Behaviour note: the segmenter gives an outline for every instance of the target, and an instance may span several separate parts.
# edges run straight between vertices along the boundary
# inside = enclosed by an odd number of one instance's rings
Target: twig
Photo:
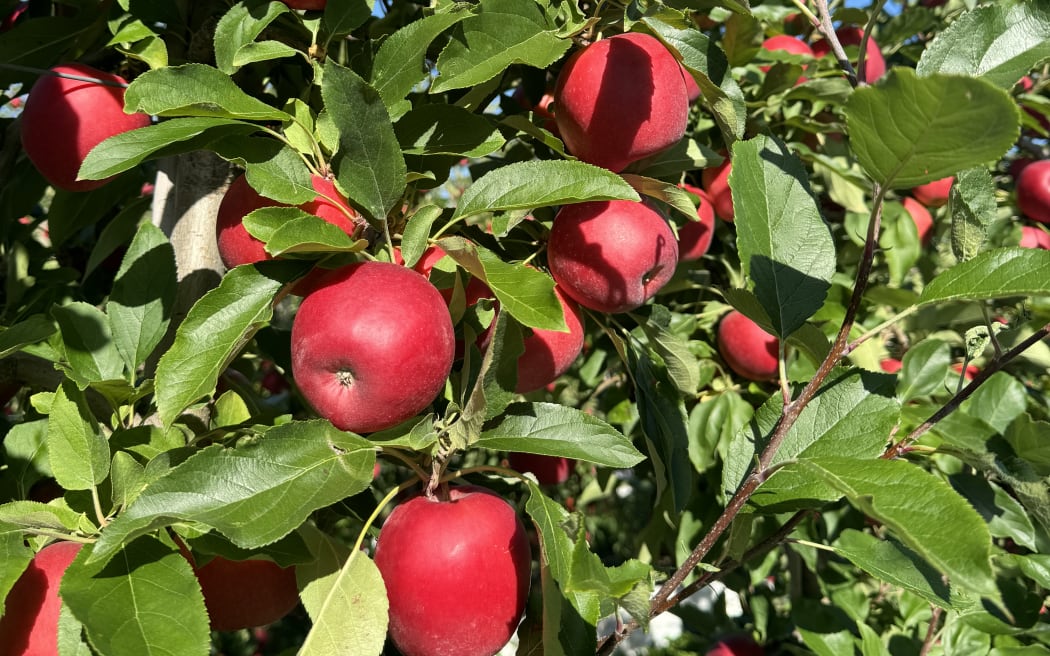
[[[927,656],[933,646],[939,623],[939,621],[943,611],[940,607],[931,605],[931,617],[926,636],[918,656]]]
[[[840,66],[846,74],[848,80],[853,87],[859,86],[857,74],[849,60],[837,36],[832,22],[827,0],[813,0],[818,9],[819,19],[818,29],[827,41],[836,57]]]

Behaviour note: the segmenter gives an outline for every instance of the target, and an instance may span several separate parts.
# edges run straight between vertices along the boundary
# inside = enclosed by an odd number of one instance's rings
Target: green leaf
[[[169,427],[184,409],[214,389],[219,375],[258,329],[267,324],[272,316],[274,298],[286,281],[303,268],[303,264],[283,262],[265,262],[238,267],[227,273],[218,287],[210,291],[195,303],[179,327],[172,347],[159,359],[156,375],[156,404],[163,424]]]
[[[56,391],[52,401],[48,423],[47,444],[48,455],[54,477],[61,486],[68,490],[87,490],[104,481],[109,473],[110,458],[108,444],[97,421],[91,413],[83,392],[70,380],[64,380]]]
[[[206,656],[209,652],[209,633],[208,618],[199,584],[188,561],[178,552],[151,537],[143,537],[122,548],[121,557],[112,559],[104,567],[90,566],[92,553],[90,545],[82,548],[62,579],[60,594],[76,618],[83,624],[93,646],[101,653],[113,656],[135,656],[164,653],[191,656]]]
[[[1021,503],[1001,487],[988,479],[982,474],[973,474],[961,472],[950,476],[949,481],[953,487],[969,501],[988,524],[989,531],[993,536],[1011,539],[1018,544],[1034,551],[1038,551],[1035,528]]]
[[[933,279],[922,291],[919,301],[920,305],[950,301],[991,299],[1018,296],[1045,295],[1050,293],[1050,251],[1042,249],[1010,248],[1001,248],[980,253],[970,260],[956,264]]]
[[[22,533],[13,526],[0,523],[0,599],[5,599],[13,586],[32,559],[33,551],[26,545]],[[0,603],[0,617],[2,617],[6,606]]]
[[[433,224],[442,214],[441,208],[435,205],[425,205],[420,207],[409,217],[401,239],[401,251],[406,266],[413,267],[418,261],[427,247],[430,233]]]
[[[690,412],[688,419],[689,441],[689,456],[696,471],[701,473],[713,466],[716,461],[716,454],[720,454],[723,461],[727,458],[728,445],[732,436],[741,431],[753,416],[754,410],[738,393],[732,390],[727,390],[713,398],[697,403]]]
[[[341,253],[359,252],[367,247],[367,240],[361,239],[355,241],[339,227],[316,216],[294,207],[269,207],[251,211],[244,219],[245,227],[251,235],[265,242],[267,252],[274,257],[290,254]]]
[[[43,341],[56,332],[56,326],[50,321],[41,315],[34,315],[22,321],[7,327],[0,327],[0,358],[6,357],[21,350],[25,347]]]
[[[91,382],[119,379],[123,377],[124,363],[115,346],[109,323],[105,314],[93,306],[78,301],[62,306],[52,308],[52,314],[60,327],[66,358],[72,370],[71,374],[83,388]]]
[[[887,188],[903,188],[921,185],[1000,158],[1017,140],[1019,133],[1019,116],[1016,104],[1004,91],[981,79],[937,74],[919,78],[912,69],[893,68],[877,85],[857,89],[846,103],[846,115],[851,145],[861,166],[872,179]]]
[[[981,250],[987,239],[989,227],[996,218],[995,182],[986,168],[973,168],[959,173],[951,188],[949,196],[951,220],[951,242],[953,254],[960,261],[971,259]]]
[[[259,437],[229,449],[216,444],[200,451],[145,488],[130,506],[107,526],[96,545],[92,560],[104,560],[115,554],[122,544],[160,527],[183,521],[199,522],[214,528],[241,548],[257,548],[273,542],[294,530],[313,512],[363,490],[371,483],[375,456],[374,446],[363,438],[337,430],[326,420],[288,423],[272,428]]]
[[[315,613],[314,623],[299,651],[300,656],[352,656],[381,653],[386,639],[388,620],[388,601],[382,576],[373,561],[362,550],[353,550],[338,576],[331,584],[320,606]]]
[[[1007,373],[1001,371],[995,373],[983,382],[977,390],[962,404],[961,409],[973,416],[978,417],[1001,433],[1005,433],[1010,425],[1024,413],[1027,407],[1029,393],[1025,385]]]
[[[252,43],[280,15],[289,11],[288,7],[282,3],[265,0],[246,0],[236,4],[222,16],[215,28],[214,41],[215,60],[218,70],[231,75],[237,70],[238,66],[234,61],[239,52],[243,47]]]
[[[84,515],[72,510],[67,506],[30,501],[13,501],[0,505],[0,524],[7,526],[13,526],[30,531],[34,529],[43,529],[61,533],[79,530]]]
[[[311,174],[300,155],[291,148],[270,137],[257,137],[234,135],[213,143],[209,146],[221,157],[246,169],[245,176],[250,186],[263,196],[282,203],[299,204],[313,200],[318,195],[311,182]]]
[[[347,192],[349,199],[360,205],[370,219],[377,221],[384,219],[388,211],[398,202],[405,187],[406,165],[386,108],[376,90],[350,69],[338,65],[329,58],[324,67],[324,81],[321,91],[326,109],[338,130],[339,148],[332,160],[340,187]]]
[[[233,66],[240,67],[252,63],[262,61],[269,61],[282,58],[295,56],[301,53],[297,49],[280,42],[271,40],[246,44],[238,50],[232,62]]]
[[[1041,3],[1009,1],[990,4],[962,13],[923,50],[916,69],[919,75],[930,75],[936,73],[978,76],[1008,91],[1026,74],[1050,56],[1050,9]]]
[[[902,366],[899,376],[897,395],[902,401],[908,401],[918,397],[930,395],[943,390],[945,373],[951,362],[950,345],[938,339],[928,338],[909,348],[902,360]]]
[[[649,317],[639,321],[639,326],[644,334],[649,346],[661,359],[674,386],[685,395],[692,395],[697,392],[700,382],[700,371],[698,359],[690,349],[689,339],[671,330],[672,315],[664,306],[652,305]]]
[[[1050,428],[1050,423],[1036,420],[1027,414],[1023,414],[1015,419],[1007,428],[1003,436],[1016,455],[1021,458],[1041,476],[1050,476],[1050,444],[1045,438]]]
[[[503,147],[506,141],[489,119],[454,105],[431,104],[418,106],[400,118],[395,126],[395,132],[404,153],[412,155],[451,155],[476,158],[488,155]]]
[[[640,196],[623,178],[605,169],[578,161],[546,160],[513,163],[490,171],[467,188],[459,200],[453,219],[459,219],[482,213],[532,208],[590,201],[622,199],[640,201]]]
[[[557,404],[520,402],[511,404],[497,421],[487,426],[476,444],[481,447],[502,451],[512,451],[570,458],[591,462],[603,466],[617,468],[629,468],[643,461],[644,457],[623,434],[602,420],[578,410]]]
[[[347,35],[360,26],[371,16],[374,5],[374,0],[346,0],[342,2],[335,2],[325,5],[322,23],[323,30],[329,39]]]
[[[464,450],[479,440],[484,422],[503,413],[515,397],[514,391],[517,379],[517,362],[523,351],[520,325],[500,311],[489,324],[488,341],[469,397],[464,405],[460,418],[454,423],[449,432],[449,440],[453,449]]]
[[[312,557],[309,561],[296,567],[296,576],[303,605],[312,621],[316,622],[330,592],[337,586],[342,568],[351,555],[351,549],[341,541],[319,530],[312,522],[308,521],[297,530],[309,550]]]
[[[47,454],[47,438],[48,418],[15,424],[5,436],[2,445],[3,455],[7,469],[3,477],[4,491],[11,485],[17,498],[26,498],[33,484],[42,478],[52,476],[51,469]]]
[[[21,21],[0,39],[0,61],[11,66],[0,69],[0,88],[6,88],[11,84],[21,83],[27,91],[39,76],[38,72],[56,64],[56,53],[65,53],[76,47],[77,41],[84,38],[86,33],[95,30],[93,16],[89,11],[74,18],[45,16]],[[6,7],[13,11],[14,5],[9,3]],[[29,67],[24,70],[16,67]]]
[[[191,63],[148,71],[135,79],[128,87],[125,97],[125,112],[140,111],[151,115],[164,116],[189,116],[212,117],[261,121],[286,121],[292,119],[288,114],[248,95],[239,88],[228,75],[215,68],[200,63]]]
[[[571,44],[569,40],[560,38],[549,27],[537,4],[528,0],[481,0],[479,13],[468,17],[457,26],[452,37],[438,58],[436,65],[439,75],[433,84],[432,93],[441,93],[449,90],[469,87],[483,83],[502,73],[510,64],[520,64],[545,69],[561,58]]]
[[[909,548],[950,578],[952,583],[976,593],[994,598],[999,595],[991,565],[991,536],[985,523],[972,506],[941,479],[904,460],[861,460],[838,456],[825,456],[819,458],[799,460],[797,464],[785,466],[819,478],[839,491],[859,510],[886,525]]]
[[[733,145],[733,167],[729,178],[736,217],[737,243],[745,274],[752,280],[755,295],[770,318],[775,334],[782,339],[794,332],[822,306],[835,268],[835,246],[829,229],[823,220],[807,182],[807,174],[801,162],[788,151],[786,145],[775,138],[757,137]]]
[[[881,540],[867,533],[851,529],[845,529],[834,545],[835,551],[864,571],[880,580],[918,595],[929,602],[945,609],[951,609],[950,590],[942,580],[940,574],[907,547],[892,539]]]
[[[144,468],[128,451],[117,451],[113,456],[110,475],[111,491],[111,497],[114,508],[120,508],[129,504],[138,494],[146,483],[145,479]]]
[[[174,249],[159,228],[148,222],[142,222],[130,245],[117,274],[106,310],[115,345],[129,371],[134,371],[153,351],[166,333],[177,288],[176,267]]]

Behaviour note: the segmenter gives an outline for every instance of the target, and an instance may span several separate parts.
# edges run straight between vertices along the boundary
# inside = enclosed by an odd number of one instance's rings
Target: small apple
[[[885,358],[880,363],[880,368],[887,373],[896,373],[900,371],[902,367],[902,361],[895,358]]]
[[[884,75],[886,71],[886,64],[880,48],[873,37],[869,36],[865,56],[864,80],[869,84],[873,83]],[[835,34],[843,47],[859,46],[864,30],[855,26],[845,26],[836,30]],[[817,57],[823,57],[831,53],[831,47],[825,39],[821,39],[813,44],[812,49]]]
[[[299,602],[299,597],[294,567],[283,568],[269,560],[253,559],[238,561],[230,560],[221,556],[216,556],[195,570],[204,598],[213,631],[232,631],[266,625],[277,621],[292,611]]]
[[[538,482],[543,485],[557,485],[567,481],[575,466],[576,460],[568,458],[529,453],[513,452],[508,456],[508,461],[511,468],[522,473],[530,472],[534,474]]]
[[[684,135],[687,126],[689,107],[688,91],[681,65],[659,40],[646,34],[632,32],[599,40],[578,51],[567,60],[558,77],[554,93],[556,109],[555,118],[560,133],[569,151],[583,161],[618,172],[633,162],[657,153],[678,142]]]
[[[1023,248],[1033,248],[1050,249],[1050,233],[1043,229],[1033,226],[1021,226],[1022,236],[1018,245]]]
[[[792,54],[801,55],[812,58],[815,57],[813,49],[805,42],[792,36],[786,35],[778,35],[766,39],[762,44],[762,49],[770,52],[781,51]],[[764,72],[767,72],[772,66],[764,65],[759,68]],[[800,78],[799,82],[805,81],[805,78]]]
[[[733,310],[720,320],[717,329],[717,343],[719,352],[731,369],[739,375],[749,380],[762,382],[775,379],[778,373],[779,347],[779,340],[765,331],[756,323],[738,311]]]
[[[657,293],[673,276],[678,258],[678,245],[673,232],[662,215],[642,202],[617,200],[578,203],[564,206],[555,217],[548,241],[548,264],[552,275],[561,290],[586,308],[608,313],[626,312],[640,306]]]
[[[678,233],[679,261],[694,261],[699,259],[708,252],[713,239],[715,220],[715,213],[712,199],[704,190],[688,184],[681,184],[683,189],[699,197],[700,201],[697,210],[698,220],[689,222],[679,228]]]
[[[1016,180],[1016,189],[1017,205],[1021,212],[1029,219],[1043,223],[1050,223],[1050,159],[1034,161],[1022,169]]]
[[[83,81],[50,74],[40,76],[31,89],[21,116],[21,139],[25,153],[47,181],[55,187],[69,191],[87,191],[99,188],[111,180],[77,180],[80,167],[90,151],[107,138],[150,125],[150,117],[142,113],[124,114],[124,87]],[[121,77],[78,63],[53,67],[50,71],[54,73],[86,77],[126,86],[127,82]]]
[[[916,199],[928,208],[940,207],[947,204],[951,187],[954,181],[954,176],[950,176],[912,188],[911,193]]]
[[[443,389],[454,359],[454,330],[445,301],[436,288],[419,273],[393,263],[363,261],[327,273],[324,283],[305,297],[294,319],[291,334],[292,375],[304,397],[316,411],[342,430],[364,433],[382,430],[414,416],[428,406]]]
[[[61,607],[59,588],[62,576],[83,546],[78,543],[64,541],[51,543],[37,553],[10,590],[4,603],[5,612],[0,620],[0,647],[4,656],[55,656],[58,652],[57,639],[59,615]]]
[[[374,559],[386,585],[389,602],[389,635],[403,656],[493,656],[511,639],[524,613],[531,578],[531,553],[524,525],[513,508],[505,500],[487,489],[471,486],[449,487],[445,499],[416,496],[396,506],[382,526]]]
[[[735,635],[725,637],[720,640],[710,649],[706,652],[705,656],[763,656],[764,650],[753,638],[747,635]]]
[[[967,381],[971,381],[980,371],[976,365],[971,364],[967,365],[964,372],[962,363],[955,363],[951,365],[951,369],[957,374],[962,376]]]
[[[328,0],[280,0],[289,7],[296,10],[324,10]]]
[[[924,245],[928,244],[933,232],[933,220],[928,208],[914,198],[910,197],[905,197],[902,201],[903,207],[913,220],[921,243]]]
[[[712,202],[716,216],[727,222],[732,222],[735,216],[732,195],[729,185],[728,178],[732,170],[731,161],[726,157],[721,164],[715,167],[705,168],[701,173],[701,180],[703,187],[707,192]]]

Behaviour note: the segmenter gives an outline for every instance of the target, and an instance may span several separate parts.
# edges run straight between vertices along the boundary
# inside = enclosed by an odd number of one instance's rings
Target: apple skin
[[[1050,249],[1050,234],[1044,230],[1033,226],[1021,226],[1022,236],[1018,245],[1023,248],[1033,248]]]
[[[202,590],[212,629],[216,631],[232,631],[270,624],[282,618],[294,609],[299,602],[299,597],[294,567],[283,568],[269,560],[253,560],[233,561],[218,555],[195,571]]]
[[[642,202],[617,200],[580,203],[564,206],[555,217],[548,242],[548,264],[552,275],[560,289],[584,307],[607,313],[621,313],[637,308],[657,293],[673,276],[678,258],[678,244],[673,232],[663,216]]]
[[[766,39],[762,44],[762,49],[769,51],[783,51],[793,54],[802,55],[813,58],[815,55],[812,48],[805,42],[795,37],[788,35],[778,35]],[[764,65],[759,67],[763,72],[767,72],[772,66]],[[805,78],[799,78],[799,83],[805,81]]]
[[[285,4],[292,9],[301,10],[324,10],[328,0],[280,0]]]
[[[531,554],[525,527],[513,508],[503,499],[487,489],[471,486],[449,487],[447,502],[418,495],[396,506],[381,529],[374,560],[383,577],[389,600],[389,635],[404,656],[493,656],[507,643],[516,630],[524,612],[530,584]]]
[[[599,40],[578,51],[569,58],[560,72],[554,91],[556,124],[568,150],[580,160],[618,172],[633,162],[657,153],[678,142],[684,135],[688,122],[689,96],[681,65],[660,41],[646,34],[628,33]]]
[[[880,363],[880,368],[887,373],[897,373],[901,370],[902,366],[901,360],[894,358],[885,358]]]
[[[678,230],[679,261],[694,261],[699,259],[709,251],[713,238],[715,222],[715,213],[712,200],[708,193],[697,187],[687,184],[681,184],[682,188],[700,198],[700,203],[697,209],[698,220],[689,222],[682,226]]]
[[[742,635],[737,636],[730,636],[722,639],[706,652],[705,656],[762,656],[765,652],[763,648],[759,645],[750,636]]]
[[[777,377],[779,345],[776,337],[770,335],[750,319],[738,311],[734,310],[721,319],[717,328],[717,343],[719,352],[732,370],[746,379],[758,382],[773,380]]]
[[[342,430],[366,434],[388,428],[421,412],[443,389],[453,363],[455,343],[453,325],[445,302],[438,290],[421,274],[397,264],[378,262],[355,263],[327,273],[324,284],[305,297],[294,319],[291,334],[292,373],[301,393],[317,412]]]
[[[944,178],[912,188],[911,193],[917,200],[928,208],[934,208],[943,206],[947,204],[951,187],[954,181],[954,176],[949,176]]]
[[[6,656],[55,656],[58,652],[57,641],[58,623],[61,606],[59,587],[62,576],[83,546],[78,543],[65,541],[49,544],[37,553],[9,592],[5,602],[5,612],[0,621],[0,643]]]
[[[90,150],[109,137],[149,125],[150,117],[141,113],[124,114],[124,88],[43,74],[31,89],[21,116],[21,139],[25,153],[48,182],[59,189],[76,192],[97,189],[113,178],[99,180],[77,180],[79,169]],[[54,66],[52,72],[89,77],[127,85],[123,78],[79,63]]]
[[[568,458],[529,453],[511,452],[508,457],[510,468],[522,473],[530,472],[534,474],[538,482],[543,485],[557,485],[567,481],[575,466],[576,460]]]
[[[735,217],[732,195],[729,185],[728,178],[732,170],[731,162],[727,157],[721,164],[715,167],[705,168],[701,173],[701,182],[712,202],[716,216],[727,222],[733,222]]]
[[[865,81],[870,84],[882,77],[886,71],[886,64],[880,48],[874,39],[869,36],[865,59]],[[854,26],[844,26],[835,31],[842,47],[859,46],[863,33],[861,28]],[[831,53],[831,47],[823,38],[813,44],[812,49],[816,57],[823,57]]]
[[[1050,223],[1050,160],[1039,160],[1029,164],[1023,168],[1017,178],[1016,187],[1017,204],[1022,213],[1029,219],[1043,223]]]
[[[914,198],[910,197],[906,197],[901,201],[904,208],[914,221],[920,241],[924,245],[928,244],[933,232],[933,219],[927,207]]]

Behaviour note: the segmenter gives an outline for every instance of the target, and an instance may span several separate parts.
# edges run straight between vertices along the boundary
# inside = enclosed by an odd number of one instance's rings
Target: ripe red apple
[[[893,358],[882,359],[880,363],[880,368],[887,373],[896,373],[900,371],[902,367],[902,363],[900,359]]]
[[[352,264],[329,273],[324,284],[305,297],[294,319],[291,336],[292,372],[300,391],[317,412],[342,430],[366,433],[386,429],[419,413],[442,391],[454,359],[454,331],[446,303],[435,287],[421,274],[393,263],[366,262]]]
[[[1038,160],[1024,167],[1017,179],[1016,186],[1017,205],[1021,212],[1030,219],[1043,223],[1050,223],[1050,160]]]
[[[695,79],[689,71],[682,65],[682,74],[686,84],[687,92],[687,98],[690,105],[694,104],[700,97],[702,93]]]
[[[420,258],[412,268],[430,280],[434,268],[440,260],[447,256],[444,250],[435,245],[426,248]],[[464,287],[464,295],[467,308],[473,305],[482,298],[494,298],[494,294],[488,286],[481,279],[470,276]],[[439,288],[439,290],[447,303],[451,303],[453,292],[453,288]],[[396,256],[400,258],[400,251],[396,251]]]
[[[324,10],[328,0],[281,0],[289,7],[298,10]]]
[[[556,215],[548,242],[548,264],[552,275],[562,291],[585,307],[605,313],[626,312],[642,305],[670,280],[675,270],[678,258],[677,240],[663,216],[642,202],[626,201],[596,201],[564,206]]]
[[[712,648],[707,651],[705,656],[763,656],[764,652],[763,648],[754,641],[754,639],[746,635],[735,635],[726,637],[718,641]]]
[[[149,125],[150,117],[141,113],[128,115],[123,112],[125,88],[44,74],[33,85],[21,116],[21,138],[26,155],[49,183],[58,188],[69,191],[87,191],[99,188],[111,180],[77,180],[79,169],[90,150],[109,137]],[[128,84],[123,78],[79,63],[52,67],[52,72],[93,78],[119,84]]]
[[[715,167],[705,168],[701,173],[701,180],[703,187],[711,198],[716,216],[727,222],[732,222],[735,217],[732,196],[728,181],[732,169],[730,160],[726,157],[721,164]]]
[[[912,188],[911,193],[916,199],[928,208],[940,207],[948,203],[950,189],[954,181],[954,176],[950,176]]]
[[[58,624],[61,602],[59,595],[59,586],[62,576],[81,548],[82,544],[71,542],[55,542],[43,548],[37,553],[11,589],[5,601],[5,611],[0,621],[0,647],[4,656],[54,656],[58,653],[57,640]]]
[[[1021,226],[1022,236],[1018,245],[1024,248],[1033,248],[1050,249],[1050,233],[1037,227],[1031,226]]]
[[[886,70],[885,60],[879,47],[874,38],[869,37],[866,50],[864,78],[867,83],[873,83],[885,74]],[[835,34],[844,48],[851,46],[859,46],[864,30],[855,26],[845,26],[836,30]],[[813,44],[812,49],[816,57],[823,57],[831,53],[831,48],[825,39],[821,39]]]
[[[535,454],[513,452],[508,456],[508,461],[511,468],[521,473],[532,472],[540,484],[547,485],[557,485],[565,482],[573,471],[576,460],[568,458]]]
[[[689,106],[688,91],[680,64],[659,40],[643,33],[627,33],[603,39],[589,45],[572,55],[562,68],[555,87],[556,122],[563,140],[571,153],[583,161],[618,172],[631,163],[659,152],[676,143],[683,137],[687,126]]]
[[[901,201],[904,208],[914,221],[918,235],[922,244],[927,245],[932,235],[933,225],[933,220],[928,208],[914,198],[910,197],[906,197]]]
[[[382,527],[374,560],[383,577],[389,600],[389,631],[391,639],[404,656],[491,656],[500,650],[514,634],[524,612],[530,583],[531,553],[525,528],[514,509],[503,499],[485,488],[465,486],[449,488],[447,501],[420,495],[396,506]]]
[[[778,373],[779,342],[777,338],[767,333],[753,321],[738,311],[733,310],[720,320],[717,330],[717,343],[719,352],[732,370],[744,378],[754,381],[768,381],[776,378]]]
[[[971,381],[980,371],[976,365],[970,364],[966,366],[965,372],[964,373],[962,363],[956,363],[951,365],[951,369],[957,374],[962,376],[967,381]]]
[[[795,37],[787,35],[778,35],[766,39],[762,44],[762,49],[769,51],[784,51],[792,54],[803,55],[809,57],[815,57],[813,50],[807,43]],[[772,66],[765,65],[760,67],[763,72],[767,72]],[[804,78],[800,78],[799,82],[804,81]]]
[[[697,209],[698,220],[689,222],[679,228],[678,233],[679,261],[694,261],[699,259],[708,252],[713,239],[715,220],[715,213],[712,199],[704,190],[688,184],[682,184],[682,188],[700,198],[700,202]]]
[[[271,561],[257,559],[236,561],[217,556],[195,570],[201,588],[213,631],[232,631],[270,624],[287,615],[299,603],[299,597],[294,567],[283,568]]]

